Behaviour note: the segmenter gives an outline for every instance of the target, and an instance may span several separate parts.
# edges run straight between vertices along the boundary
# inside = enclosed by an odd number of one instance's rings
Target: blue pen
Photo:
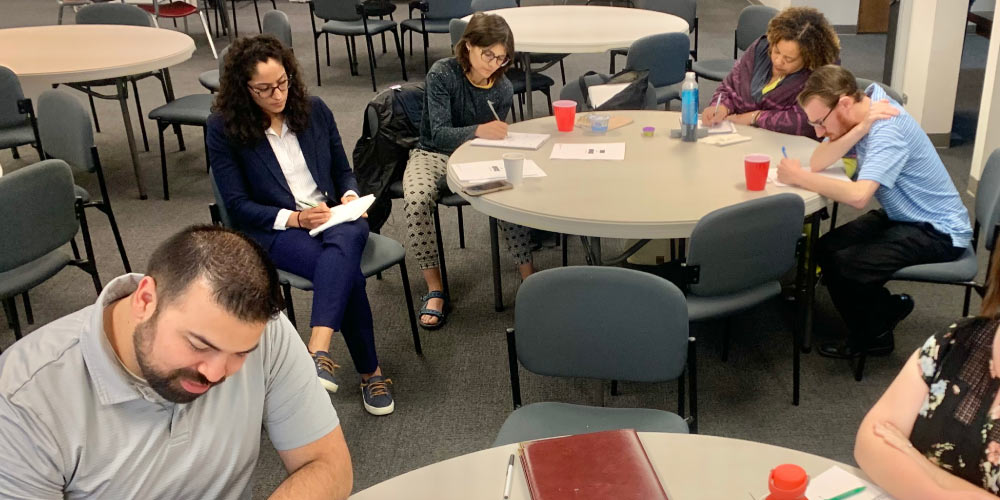
[[[784,157],[784,158],[788,158],[786,148],[785,146],[782,146],[781,151],[782,149],[782,153]]]

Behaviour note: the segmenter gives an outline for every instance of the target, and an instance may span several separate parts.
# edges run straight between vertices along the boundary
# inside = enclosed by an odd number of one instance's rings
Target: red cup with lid
[[[768,483],[770,493],[765,500],[807,500],[805,493],[808,485],[809,479],[804,469],[797,465],[791,464],[783,464],[774,468],[770,473]]]

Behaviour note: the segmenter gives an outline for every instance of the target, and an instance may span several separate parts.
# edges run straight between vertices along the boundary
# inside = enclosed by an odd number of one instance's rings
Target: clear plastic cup
[[[610,116],[603,114],[591,114],[588,118],[590,123],[592,132],[602,134],[607,132],[609,127]]]

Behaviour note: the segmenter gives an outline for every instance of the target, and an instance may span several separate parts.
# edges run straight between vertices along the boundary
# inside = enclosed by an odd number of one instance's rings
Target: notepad
[[[893,498],[882,490],[837,466],[834,466],[810,480],[805,496],[810,499],[819,499],[832,498],[845,492],[863,486],[865,490],[851,497],[850,500],[893,500]]]
[[[844,181],[852,181],[847,175],[844,167],[842,164],[838,164],[815,173],[823,176]],[[768,181],[779,187],[786,187],[790,185],[777,180],[777,168],[770,168],[768,174]],[[803,170],[809,170],[809,167],[803,167]]]
[[[375,198],[373,193],[365,196],[355,199],[345,204],[338,205],[330,209],[331,215],[329,220],[323,224],[309,231],[310,236],[314,237],[318,235],[328,228],[344,222],[348,222],[356,220],[363,215],[374,202]]]
[[[625,142],[619,143],[598,143],[586,144],[560,143],[554,144],[552,151],[550,155],[550,159],[593,160],[625,160]]]
[[[464,163],[452,165],[459,180],[462,184],[467,184],[506,179],[506,171],[502,159],[485,161]],[[523,165],[523,177],[527,178],[532,177],[544,177],[546,175],[534,161],[529,159],[525,159]]]
[[[533,150],[537,150],[551,136],[547,134],[523,133],[513,132],[509,132],[507,137],[504,139],[495,140],[479,138],[473,139],[469,144],[476,146],[494,147]]]
[[[701,119],[699,118],[697,126],[700,129],[705,129],[709,135],[725,134],[736,133],[737,131],[734,123],[728,120],[724,120],[711,127],[706,127]],[[683,127],[683,123],[682,119],[679,119],[682,129]]]
[[[750,141],[751,137],[733,133],[731,134],[723,134],[713,135],[700,140],[699,142],[722,147]]]

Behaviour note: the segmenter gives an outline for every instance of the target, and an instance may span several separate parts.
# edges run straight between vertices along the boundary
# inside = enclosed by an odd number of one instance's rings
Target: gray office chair
[[[456,18],[461,18],[473,13],[471,6],[471,0],[415,0],[410,2],[410,18],[400,22],[400,30],[403,35],[410,31],[410,53],[412,57],[413,45],[412,36],[413,32],[421,33],[423,40],[423,44],[425,68],[425,74],[429,69],[428,50],[429,42],[428,35],[432,33],[443,34],[449,34],[449,20]],[[414,10],[418,10],[420,14],[419,20],[412,17]]]
[[[559,66],[562,84],[566,84],[565,68],[563,60],[569,54],[557,53],[531,53],[529,56],[530,63],[542,66],[531,70],[536,74],[549,68],[558,62]],[[471,5],[472,12],[485,12],[508,8],[515,8],[519,7],[518,3],[514,0],[472,0]],[[516,57],[514,61],[520,61]]]
[[[150,14],[135,5],[114,2],[91,4],[82,8],[76,13],[76,24],[119,25],[137,26],[155,28],[156,24]],[[169,100],[168,91],[164,74],[160,70],[128,76],[127,79],[132,85],[137,114],[145,150],[149,151],[148,137],[143,116],[141,101],[137,86],[137,81],[152,77],[157,78],[160,82],[165,101]],[[124,92],[113,95],[104,95],[93,92],[92,87],[116,85],[116,79],[105,79],[96,81],[74,83],[68,86],[87,93],[95,128],[99,134],[101,130],[94,102],[94,97],[118,100],[123,103],[128,99]],[[179,128],[176,132],[180,135]]]
[[[364,36],[368,55],[373,91],[376,91],[375,70],[375,53],[372,39],[374,35],[387,32],[391,32],[395,41],[398,56],[400,61],[403,79],[407,80],[404,54],[396,24],[391,20],[369,18],[362,3],[358,0],[347,1],[335,0],[310,0],[309,5],[314,41],[315,58],[317,75],[317,85],[321,85],[318,45],[318,38],[325,34],[344,36],[352,76],[358,75],[358,65],[355,41],[355,36]],[[325,21],[318,31],[315,21],[316,16]],[[327,65],[330,65],[329,52],[329,39],[327,35]]]
[[[167,127],[184,125],[202,127],[203,140],[207,140],[207,133],[206,128],[208,119],[211,114],[214,94],[191,94],[168,102],[162,106],[156,108],[149,113],[149,118],[157,122],[161,170],[161,175],[164,199],[169,200],[169,194],[168,175],[165,148],[164,132]],[[179,147],[181,151],[185,150],[183,140],[179,140]],[[207,159],[207,142],[206,145],[206,170],[208,170]]]
[[[856,77],[856,83],[859,90],[864,91],[869,86],[874,83],[879,85],[886,93],[891,98],[901,105],[905,105],[908,99],[905,94],[881,82],[864,78]]]
[[[291,49],[293,48],[292,33],[288,16],[284,12],[277,10],[267,12],[264,16],[261,33],[274,35],[282,44]],[[225,63],[225,57],[228,52],[228,46],[219,52],[218,63],[218,68],[202,72],[199,76],[199,83],[208,90],[213,93],[218,91],[220,84],[219,79]]]
[[[526,77],[523,69],[519,67],[509,67],[505,73],[513,88],[513,95],[517,97],[518,108],[522,121],[524,117],[523,103],[526,90]],[[554,80],[546,75],[533,70],[532,85],[534,91],[542,92],[548,101],[548,109],[552,109],[551,88],[554,84]],[[459,19],[452,19],[449,23],[449,30],[452,48],[458,43],[469,22]],[[517,115],[512,108],[512,121],[517,121]],[[512,54],[512,66],[517,64],[516,56]]]
[[[713,211],[700,219],[691,234],[687,260],[682,265],[684,281],[687,285],[687,310],[691,323],[726,319],[755,307],[766,301],[779,296],[781,292],[780,278],[796,265],[796,254],[802,238],[802,226],[805,210],[803,199],[796,194],[784,193],[752,200]],[[793,366],[793,404],[798,404],[799,394],[798,332],[792,332],[795,343]],[[723,348],[723,360],[727,358],[730,330],[727,320]]]
[[[400,243],[390,238],[374,233],[370,233],[361,260],[361,270],[366,279],[398,264],[401,275],[401,280],[416,354],[423,354],[417,328],[411,291],[405,261],[405,250]],[[283,292],[288,318],[297,327],[291,293],[291,288],[309,291],[313,289],[312,281],[279,268],[278,273]],[[211,172],[209,173],[215,200],[209,207],[213,223],[232,228],[231,219]]]
[[[18,294],[22,295],[28,324],[34,323],[27,291],[52,277],[69,264],[78,267],[91,275],[96,292],[100,293],[102,287],[93,256],[93,252],[82,202],[75,193],[73,176],[69,166],[61,160],[47,160],[10,172],[0,178],[0,220],[4,221],[3,236],[0,240],[0,297],[6,317],[16,339],[22,337],[15,299]],[[63,249],[67,243],[72,241],[82,226],[86,259],[70,257]]]
[[[685,77],[689,55],[690,41],[687,35],[682,33],[664,33],[643,37],[637,40],[630,46],[626,62],[625,69],[630,70],[648,70],[649,83],[654,87],[655,91],[657,104],[663,104],[665,108],[669,108],[669,101],[673,99],[680,99],[681,84]]]
[[[741,10],[735,32],[733,59],[714,59],[695,61],[692,65],[692,69],[699,77],[721,82],[733,68],[740,51],[744,51],[756,40],[767,32],[768,22],[780,12],[772,7],[757,5],[751,5]]]
[[[212,93],[214,93],[218,91],[220,87],[220,76],[222,73],[224,68],[225,60],[229,48],[228,46],[219,51],[219,57],[217,61],[218,67],[201,73],[198,78],[200,84]]]
[[[81,198],[84,207],[95,207],[107,216],[126,273],[130,273],[131,269],[112,207],[99,155],[94,140],[90,119],[80,103],[67,93],[56,90],[47,90],[40,95],[38,101],[38,127],[45,157],[64,160],[77,172],[96,174],[101,195],[100,199],[94,200],[86,189],[75,185],[76,196]]]
[[[515,328],[507,330],[508,357],[514,408],[500,429],[493,446],[557,436],[626,428],[650,432],[697,433],[695,339],[690,335],[683,293],[673,283],[652,274],[621,268],[590,266],[572,266],[541,271],[527,278],[519,288],[515,305]],[[555,402],[534,403],[522,406],[518,362],[528,371],[538,375],[651,382],[678,381],[678,414],[656,409],[591,407]],[[683,419],[685,401],[685,370],[690,382],[690,418]]]
[[[593,110],[589,103],[585,101],[577,79],[573,79],[569,84],[563,87],[560,91],[560,99],[565,100],[572,100],[577,102],[577,112],[587,112]],[[656,94],[656,90],[650,82],[647,88],[645,105],[642,109],[649,110],[654,110],[658,109]],[[611,75],[595,75],[584,76],[586,85],[596,85],[603,82],[602,78],[606,78]]]
[[[28,144],[34,145],[41,160],[42,156],[35,115],[30,99],[25,99],[17,75],[7,67],[0,66],[0,149],[10,148],[14,159],[21,158],[16,147]]]
[[[693,60],[697,61],[698,43],[699,36],[698,29],[699,19],[697,16],[697,0],[638,0],[636,4],[637,8],[665,13],[677,16],[685,20],[689,24],[689,29],[688,33],[694,35],[694,39],[693,48],[689,51]],[[615,74],[615,59],[617,55],[628,55],[628,48],[621,48],[611,50],[610,63],[610,73]]]

